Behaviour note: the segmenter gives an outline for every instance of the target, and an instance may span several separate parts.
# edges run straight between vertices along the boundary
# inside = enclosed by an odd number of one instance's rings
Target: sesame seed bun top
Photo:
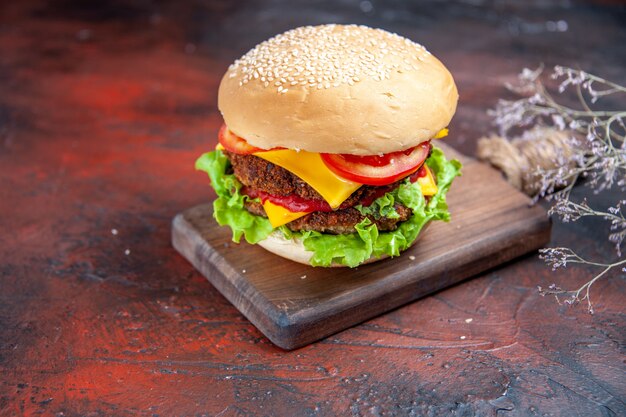
[[[368,155],[403,150],[430,139],[440,130],[448,125],[456,109],[458,94],[453,78],[445,66],[422,46],[403,37],[383,30],[353,25],[324,25],[295,28],[261,43],[231,65],[221,81],[218,96],[218,106],[228,127],[253,145],[265,149],[280,147],[318,152]]]

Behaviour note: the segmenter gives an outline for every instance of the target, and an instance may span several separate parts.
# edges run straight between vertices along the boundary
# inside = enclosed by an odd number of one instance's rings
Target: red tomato
[[[321,154],[322,159],[329,169],[338,175],[346,179],[368,185],[386,185],[397,181],[418,170],[422,165],[428,156],[430,149],[430,142],[426,142],[415,147],[402,151],[394,152],[382,155],[371,155],[363,156],[344,154]]]
[[[251,145],[244,139],[231,132],[225,124],[223,124],[219,131],[218,136],[219,143],[228,151],[233,153],[247,155],[264,150]]]

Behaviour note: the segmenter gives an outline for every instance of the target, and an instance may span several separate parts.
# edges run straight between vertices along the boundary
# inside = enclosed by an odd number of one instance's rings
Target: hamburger
[[[213,214],[218,223],[231,227],[235,243],[242,238],[288,259],[315,266],[355,266],[387,257],[397,256],[415,243],[421,230],[431,220],[450,220],[445,194],[460,171],[460,162],[448,160],[432,142],[447,135],[447,127],[456,109],[458,93],[452,76],[442,63],[419,44],[393,33],[363,26],[334,24],[302,27],[287,31],[257,45],[229,67],[219,86],[218,106],[224,120],[216,150],[200,156],[195,168],[207,172],[217,195]]]

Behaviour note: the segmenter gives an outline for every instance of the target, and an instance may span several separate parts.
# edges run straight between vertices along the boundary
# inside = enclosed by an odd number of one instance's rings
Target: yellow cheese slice
[[[319,193],[328,203],[334,209],[338,207],[355,191],[363,184],[354,182],[341,178],[328,169],[322,160],[319,153],[282,149],[254,153],[254,155],[273,163],[289,171],[303,180]]]
[[[424,167],[426,171],[426,175],[418,178],[417,182],[419,183],[421,189],[424,196],[431,196],[436,194],[438,190],[435,180],[433,176],[432,172],[429,167],[425,165]]]
[[[444,137],[448,135],[449,129],[447,128],[443,128],[445,129],[441,129],[433,138],[434,139],[439,139]]]
[[[307,212],[292,212],[286,208],[272,203],[267,199],[263,204],[264,209],[273,228],[275,228],[290,222],[296,219],[304,216],[308,214]]]

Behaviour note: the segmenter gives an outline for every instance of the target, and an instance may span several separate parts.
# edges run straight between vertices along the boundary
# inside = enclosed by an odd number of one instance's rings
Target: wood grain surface
[[[187,259],[272,342],[285,349],[294,349],[318,340],[503,263],[544,246],[550,241],[550,224],[546,211],[539,206],[531,206],[530,199],[507,183],[500,173],[483,164],[462,156],[440,143],[449,158],[457,158],[463,161],[462,176],[456,179],[447,197],[453,218],[449,223],[434,222],[420,234],[418,243],[400,257],[354,268],[314,268],[277,257],[257,246],[245,244],[231,244],[231,230],[220,226],[212,218],[211,204],[198,205],[179,214],[172,220],[172,245]]]
[[[475,155],[476,138],[495,130],[486,112],[501,98],[512,98],[502,84],[515,81],[520,69],[559,64],[578,67],[622,84],[626,83],[626,14],[622,2],[538,1],[281,1],[277,0],[168,2],[135,0],[119,1],[0,1],[0,416],[23,416],[554,416],[609,417],[626,415],[624,281],[619,272],[605,277],[592,290],[596,313],[590,316],[582,306],[567,307],[537,293],[537,285],[577,288],[598,270],[573,266],[555,274],[532,254],[494,268],[471,279],[302,348],[287,352],[272,344],[184,258],[171,247],[171,220],[178,212],[214,199],[205,174],[192,170],[196,156],[214,147],[221,118],[216,107],[216,89],[227,66],[257,43],[274,34],[304,24],[351,22],[389,29],[423,43],[452,70],[460,92],[459,106],[446,142],[466,155]],[[569,246],[588,259],[607,261],[613,252],[604,223],[583,220],[568,224],[554,222],[550,246]],[[575,199],[590,198],[601,208],[613,203],[615,196],[580,186],[574,189]]]

